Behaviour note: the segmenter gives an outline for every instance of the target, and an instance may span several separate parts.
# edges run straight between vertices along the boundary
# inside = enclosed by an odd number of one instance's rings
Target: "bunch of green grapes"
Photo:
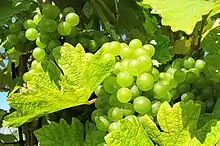
[[[210,85],[204,75],[203,71],[207,63],[201,59],[195,60],[191,57],[186,57],[182,59],[177,59],[173,61],[172,65],[166,68],[165,72],[161,72],[153,65],[151,57],[155,54],[155,49],[153,45],[147,44],[143,45],[141,41],[137,39],[132,39],[129,44],[121,43],[115,41],[103,44],[102,48],[104,48],[106,52],[104,56],[106,59],[115,57],[116,61],[114,69],[111,75],[105,79],[101,85],[96,89],[95,93],[98,98],[95,103],[96,110],[92,113],[91,117],[99,130],[111,132],[116,130],[120,127],[118,121],[125,118],[133,122],[135,122],[132,115],[136,115],[139,118],[147,114],[152,120],[156,120],[157,113],[162,102],[166,101],[169,102],[179,100],[186,102],[190,100],[194,100],[204,106],[210,108],[214,106],[207,102],[201,99],[197,99],[200,97],[208,97],[213,93],[214,89]],[[199,92],[202,88],[203,91]]]

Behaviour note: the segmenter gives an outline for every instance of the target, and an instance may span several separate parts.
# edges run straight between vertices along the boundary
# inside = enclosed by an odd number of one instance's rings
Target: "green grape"
[[[131,91],[127,88],[120,88],[117,93],[117,99],[122,103],[126,103],[130,101],[132,97],[132,95]]]
[[[132,100],[134,100],[134,99],[142,94],[142,91],[140,90],[139,89],[136,85],[133,85],[130,90],[132,94]]]
[[[40,14],[36,14],[33,19],[34,23],[38,25],[41,20],[42,20],[43,16]]]
[[[133,115],[135,112],[133,105],[130,103],[125,103],[122,108],[121,110],[122,110],[124,116]]]
[[[133,49],[129,47],[121,47],[120,53],[119,54],[123,60],[128,59],[133,59],[134,57]]]
[[[76,27],[72,27],[71,29],[71,33],[68,35],[73,38],[77,36],[79,32],[77,28]]]
[[[170,102],[172,98],[172,94],[171,96],[170,92],[167,92],[167,93],[160,97],[156,97],[154,98],[162,101],[160,102],[166,102],[164,101]]]
[[[143,91],[148,91],[154,87],[154,79],[152,75],[148,73],[145,73],[141,74],[141,75],[137,77],[136,83],[138,88]]]
[[[190,100],[195,100],[195,97],[193,93],[192,92],[189,92],[182,94],[181,99],[183,102],[188,102]]]
[[[42,49],[38,47],[34,49],[32,55],[33,53],[33,57],[38,61],[42,60],[44,58],[45,54],[45,53],[44,49]]]
[[[188,72],[186,73],[186,77],[185,81],[189,83],[194,83],[196,80],[196,74],[192,72]]]
[[[20,31],[17,37],[18,37],[20,43],[21,42],[22,43],[26,43],[28,41],[25,35],[25,31]]]
[[[35,69],[39,63],[37,60],[34,60],[31,64],[31,69]]]
[[[34,28],[30,28],[26,30],[25,35],[27,39],[31,41],[35,41],[38,37],[38,31]]]
[[[153,122],[154,120],[153,116],[152,116],[148,114],[139,114],[137,117],[138,121],[142,124],[143,124],[147,123],[145,122],[145,118],[146,116],[150,118]]]
[[[49,35],[50,34],[44,33],[40,33],[40,41],[45,44],[48,44],[51,39]]]
[[[213,87],[209,86],[205,87],[201,92],[201,95],[203,99],[208,99],[209,97],[213,97],[214,93]]]
[[[200,75],[200,73],[198,69],[194,68],[191,68],[187,71],[190,72],[191,72],[195,74],[196,76],[197,79]]]
[[[105,61],[107,62],[111,61],[115,62],[115,56],[114,55],[110,53],[105,53],[107,54],[104,54],[102,58],[104,62]]]
[[[183,66],[188,69],[191,68],[193,68],[195,65],[195,60],[191,57],[189,57],[185,59],[184,62]]]
[[[178,86],[178,82],[176,80],[172,79],[169,84],[169,87],[172,88],[176,88]]]
[[[38,63],[35,68],[34,71],[35,69],[36,73],[43,73],[44,71],[42,67],[41,63]]]
[[[169,82],[173,79],[173,75],[171,73],[167,72],[163,75],[162,81],[163,79],[163,83],[167,85],[171,83]]]
[[[70,34],[72,29],[70,24],[67,22],[60,22],[58,25],[57,30],[60,35],[65,36],[69,35]]]
[[[214,108],[215,103],[213,99],[214,98],[211,98],[205,101],[206,107],[206,112],[211,113],[213,110],[213,106]]]
[[[169,88],[167,87],[169,86],[167,86],[162,83],[159,82],[155,84],[153,88],[153,91],[156,96],[162,96],[166,94]]]
[[[127,71],[128,69],[129,60],[125,60],[121,62],[120,65],[120,71]]]
[[[120,65],[121,63],[120,62],[116,62],[114,68],[113,72],[116,76],[120,71]]]
[[[61,42],[58,40],[51,40],[48,45],[47,48],[49,51],[50,52],[52,52],[53,49],[57,47],[61,46]]]
[[[154,78],[154,81],[157,81],[159,78],[159,74],[160,74],[158,70],[156,68],[152,68],[151,72],[150,72]]]
[[[115,122],[121,120],[123,117],[123,113],[121,109],[117,107],[115,107],[111,108],[108,112],[108,117],[110,120]]]
[[[147,50],[149,56],[152,57],[155,53],[155,49],[153,45],[147,44],[142,47]]]
[[[195,68],[198,69],[199,71],[203,71],[205,69],[206,63],[204,60],[198,59],[197,61],[196,59]]]
[[[94,53],[99,49],[97,44],[96,41],[92,40],[89,40],[89,45],[88,50],[93,53]]]
[[[206,87],[207,85],[208,87],[208,82],[206,78],[200,76],[196,81],[193,86],[195,88],[202,89]]]
[[[100,85],[96,88],[95,93],[95,95],[100,98],[104,98],[109,96],[109,95],[104,89],[102,85]]]
[[[114,42],[109,43],[107,48],[106,51],[108,53],[110,53],[116,56],[117,54],[118,56],[121,49],[120,43],[116,41],[112,41]]]
[[[96,126],[99,130],[104,131],[108,131],[108,128],[110,124],[109,118],[108,120],[107,116],[99,116],[96,120],[95,124],[96,122]]]
[[[62,13],[65,18],[66,16],[66,15],[70,13],[74,13],[75,12],[74,8],[71,7],[67,7],[63,9]]]
[[[113,94],[109,97],[109,104],[114,107],[123,107],[124,106],[123,103],[119,102],[118,98],[117,100],[117,95]]]
[[[72,26],[77,26],[78,25],[80,20],[79,16],[75,13],[70,13],[66,15],[65,20],[67,22]]]
[[[117,92],[117,91],[120,87],[117,82],[117,81],[116,77],[112,76],[110,76],[106,78],[103,82],[103,87],[107,93],[113,94]]]
[[[206,105],[203,101],[199,100],[196,100],[195,103],[199,104],[201,107],[201,114],[205,113],[206,111]]]
[[[130,47],[134,49],[141,48],[142,48],[142,42],[138,39],[134,39],[130,41],[129,46]]]
[[[91,118],[93,122],[97,122],[95,121],[101,116],[105,115],[105,110],[103,109],[97,109],[93,111],[91,115]]]
[[[135,49],[134,53],[136,58],[143,56],[149,56],[148,52],[146,49],[142,48],[138,48],[136,49]],[[149,57],[149,58],[150,58],[151,57]]]
[[[36,28],[36,25],[34,21],[30,19],[29,19],[25,21],[23,25],[23,26],[26,30],[30,28]]]
[[[144,68],[142,67],[144,67],[142,62],[141,61],[136,59],[137,60],[131,60],[128,65],[128,70],[131,75],[136,76],[140,75],[144,70]]]
[[[149,99],[143,96],[141,96],[137,97],[134,101],[133,104],[135,111],[141,114],[145,114],[149,112],[151,109],[151,103]]]
[[[13,34],[11,34],[7,36],[7,42],[11,44],[12,45],[16,45],[17,44],[19,40],[17,39],[17,35]]]
[[[160,101],[152,101],[152,106],[151,104],[152,110],[153,117],[154,116],[156,116],[159,110],[161,103]]]
[[[172,68],[175,68],[179,70],[183,68],[183,59],[179,58],[175,60],[174,60],[172,64]]]
[[[118,73],[117,78],[117,83],[122,87],[126,87],[130,86],[133,82],[134,78],[133,77],[128,71],[126,71]]]
[[[177,100],[175,99],[179,98],[180,95],[177,89],[175,88],[173,89],[172,89],[169,91],[173,100]]]
[[[58,18],[56,17],[60,14],[60,10],[57,6],[50,4],[44,4],[44,6],[42,12],[44,16],[45,17],[49,19],[53,19]]]
[[[95,102],[95,107],[98,109],[104,109],[108,104],[108,98],[97,98]]]
[[[137,125],[138,123],[138,121],[136,120],[134,115],[128,115],[130,116],[126,116],[125,119],[126,119],[132,123],[132,124]]]
[[[150,57],[146,55],[139,57],[138,60],[141,61],[143,68],[144,71],[149,72],[151,69],[152,65],[152,61]]]
[[[33,76],[33,74],[31,70],[28,72],[24,73],[23,78],[24,82],[28,82],[32,80]]]
[[[47,46],[45,44],[40,41],[40,37],[38,37],[36,41],[36,45],[40,48],[43,49]]]
[[[126,43],[122,43],[120,44],[121,48],[128,48],[129,47]]]
[[[167,71],[167,73],[169,73],[173,75],[174,75],[177,70],[176,68],[169,67]]]
[[[187,83],[180,83],[179,85],[178,83],[177,89],[180,94],[182,94],[190,91],[191,87],[191,84]]]
[[[183,83],[181,82],[185,81],[186,75],[184,71],[180,70],[179,70],[175,72],[174,75],[174,80],[178,82],[179,83]]]
[[[49,33],[51,40],[55,40],[58,39],[59,41],[60,37],[60,34],[56,31],[54,32]]]
[[[118,122],[114,122],[110,124],[108,128],[108,131],[109,133],[114,131],[119,130],[119,126],[120,126]]]

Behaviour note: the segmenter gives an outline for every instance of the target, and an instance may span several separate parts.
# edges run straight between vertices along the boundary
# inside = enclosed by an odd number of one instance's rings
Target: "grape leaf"
[[[65,120],[61,119],[60,122],[61,123],[57,123],[53,122],[48,125],[44,126],[40,129],[39,129],[34,132],[38,140],[42,146],[58,146],[56,145],[63,146],[82,146],[80,145],[89,146],[98,146],[96,145],[104,141],[104,137],[107,133],[99,130],[98,130],[94,124],[89,122],[86,122],[85,132],[85,136],[86,138],[84,140],[84,126],[78,119],[74,118],[72,119],[72,123],[70,126]]]
[[[10,106],[18,110],[7,116],[4,120],[3,126],[17,127],[25,123],[44,115],[51,113],[67,108],[75,106],[84,104],[88,104],[88,100],[90,96],[97,86],[109,75],[113,68],[114,64],[114,59],[107,60],[103,58],[104,50],[100,49],[96,54],[94,54],[90,60],[86,60],[85,52],[82,46],[79,43],[75,48],[69,44],[65,43],[64,46],[53,49],[53,54],[57,64],[61,69],[63,74],[52,60],[47,59],[43,60],[42,65],[44,72],[40,73],[34,73],[32,81],[27,83],[28,89],[22,89],[20,93],[16,93],[11,95],[9,99]]]
[[[219,13],[220,13],[220,1],[218,0],[216,0],[214,4],[213,8],[208,17],[211,17]]]
[[[5,1],[1,1],[0,10],[0,15],[1,13],[0,20],[0,26],[2,26],[7,20],[9,16],[13,16],[12,15],[24,10],[28,10],[30,5],[33,1],[34,0],[3,0]]]
[[[138,122],[136,117],[134,115],[134,118],[136,122],[134,123],[133,123],[126,119],[121,120],[119,123],[120,127],[119,130],[114,131],[108,134],[105,138],[105,140],[108,146],[136,146],[134,145],[143,146],[152,146],[154,145],[148,136],[146,132],[139,122]]]
[[[5,117],[6,112],[4,110],[0,109],[0,129],[2,126],[2,122],[4,115]]]
[[[169,25],[174,32],[180,30],[186,32],[187,34],[191,34],[197,22],[202,20],[202,16],[207,14],[212,10],[214,3],[212,2],[207,1],[203,0],[183,0],[179,1],[173,0],[143,0],[142,4],[149,4],[152,8],[152,14],[157,14],[161,16],[162,18],[162,24],[166,26]]]
[[[35,131],[34,133],[39,141],[41,146],[77,146],[82,145],[82,144],[84,140],[83,138],[84,134],[84,129],[83,125],[78,119],[74,118],[73,119],[71,125],[70,125],[63,119],[60,120],[60,123],[58,123],[52,122],[48,125],[43,126],[41,129]]]
[[[170,61],[174,55],[173,48],[173,46],[171,46],[170,41],[168,37],[164,35],[160,35],[162,36],[156,36],[152,39],[155,40],[157,43],[155,47],[155,53],[153,57],[153,59],[157,60],[162,63],[164,64],[165,63],[168,61]]]
[[[209,146],[217,144],[220,140],[220,121],[214,120],[209,121],[207,124],[200,129],[197,129],[196,125],[198,121],[200,114],[200,109],[201,109],[200,105],[193,102],[194,101],[190,101],[186,103],[180,102],[176,104],[175,104],[172,109],[169,104],[165,102],[161,105],[157,116],[157,120],[159,125],[161,129],[161,131],[160,131],[155,123],[147,116],[146,115],[143,119],[143,123],[146,130],[150,138],[155,142],[161,146],[178,146],[176,145],[183,146],[187,145],[194,146]]]

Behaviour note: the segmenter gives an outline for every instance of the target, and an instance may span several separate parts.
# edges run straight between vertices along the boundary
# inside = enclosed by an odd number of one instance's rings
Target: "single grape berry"
[[[195,68],[198,69],[199,71],[203,71],[206,65],[206,62],[204,60],[198,59],[197,61],[196,59]]]
[[[67,22],[60,22],[58,25],[57,30],[60,35],[65,36],[69,35],[71,33],[71,29],[72,29],[70,24]]]
[[[195,60],[191,57],[189,57],[185,59],[184,62],[183,66],[187,69],[193,68],[195,65]]]
[[[150,100],[143,96],[139,96],[141,97],[137,97],[134,101],[133,103],[135,111],[141,114],[145,114],[149,112],[151,109],[151,104]]]
[[[36,28],[36,25],[34,21],[30,19],[28,20],[26,20],[23,25],[23,26],[26,30],[30,28]]]
[[[23,78],[24,82],[28,82],[32,80],[33,76],[32,72],[29,71],[29,72],[24,73]]]
[[[117,107],[115,107],[111,108],[108,112],[108,118],[112,121],[116,121],[114,122],[121,120],[123,117],[123,113],[121,109]]]
[[[155,53],[155,49],[153,45],[147,44],[142,47],[147,50],[149,56],[152,57]]]
[[[132,94],[130,90],[127,88],[120,88],[117,93],[117,98],[121,103],[125,103],[129,102],[132,98]]]
[[[56,17],[60,14],[60,10],[57,6],[50,4],[44,4],[44,6],[42,12],[44,16],[45,17],[49,19],[53,19],[58,18]]]
[[[38,37],[38,31],[34,28],[30,28],[26,30],[25,35],[27,39],[31,41],[35,41]]]
[[[134,39],[130,41],[129,46],[130,47],[134,49],[141,48],[142,48],[142,42],[138,39]]]
[[[108,131],[109,133],[114,131],[119,130],[119,123],[118,122],[114,122],[112,123],[111,123],[108,129]],[[104,145],[103,144],[103,146],[104,146]]]
[[[99,130],[104,131],[108,131],[108,128],[110,124],[109,118],[108,120],[107,116],[100,116],[100,117],[96,119],[96,126]]]
[[[70,13],[66,15],[65,20],[67,22],[72,26],[77,26],[78,25],[80,20],[79,16],[75,13]]]
[[[133,77],[128,71],[123,71],[125,72],[119,72],[117,76],[117,83],[122,87],[126,87],[130,86],[133,82],[134,78]]]
[[[154,87],[154,79],[152,75],[148,73],[145,73],[141,74],[141,75],[137,77],[136,83],[138,88],[143,91],[148,91]]]
[[[45,54],[45,53],[44,49],[42,49],[38,47],[34,49],[32,55],[33,53],[33,57],[38,61],[42,60],[44,58]]]

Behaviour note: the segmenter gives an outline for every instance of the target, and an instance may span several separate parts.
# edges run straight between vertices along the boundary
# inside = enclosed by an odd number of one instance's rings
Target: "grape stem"
[[[88,105],[92,105],[94,102],[95,104],[96,98],[93,99],[88,101]]]

